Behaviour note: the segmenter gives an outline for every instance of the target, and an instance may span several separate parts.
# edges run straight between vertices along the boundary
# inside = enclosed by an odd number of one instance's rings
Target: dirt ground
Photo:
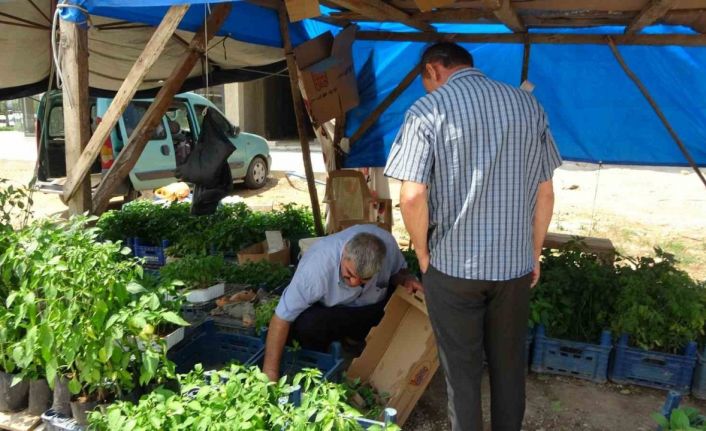
[[[686,169],[645,169],[622,167],[597,167],[593,165],[565,164],[555,175],[556,202],[554,218],[550,230],[572,234],[605,237],[611,239],[619,251],[628,254],[647,254],[657,245],[678,256],[687,271],[696,279],[706,279],[706,190],[694,173]],[[599,385],[575,379],[533,374],[528,374],[527,409],[524,429],[528,431],[571,430],[650,430],[656,428],[649,415],[660,409],[666,396],[666,392],[634,387],[623,387],[611,384]],[[243,197],[248,204],[262,208],[270,207],[289,202],[310,204],[305,180],[274,171],[265,188],[255,191],[237,185],[234,193]],[[450,429],[446,419],[446,391],[442,374],[439,370],[404,428],[413,431],[441,431]],[[26,183],[31,178],[33,162],[0,160],[0,176],[19,184]],[[46,216],[63,212],[65,207],[56,195],[35,194],[35,216]],[[401,244],[405,244],[408,239],[397,210],[394,232]],[[484,411],[489,422],[487,378],[484,384]],[[706,410],[706,403],[686,399],[686,403]],[[391,186],[392,199],[396,200],[400,185],[394,182]],[[319,199],[323,199],[324,186],[317,186]],[[325,180],[324,174],[317,174],[320,180]]]

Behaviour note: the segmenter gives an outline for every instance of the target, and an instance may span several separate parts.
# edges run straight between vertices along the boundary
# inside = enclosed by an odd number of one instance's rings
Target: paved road
[[[25,137],[22,132],[0,132],[0,160],[29,161],[35,161],[37,156],[36,151],[36,143],[34,137]],[[301,152],[287,142],[283,147],[279,142],[277,145],[271,143],[272,171],[292,171],[304,174],[304,170]],[[311,155],[314,172],[320,173],[325,172],[325,167],[321,151],[313,150]]]

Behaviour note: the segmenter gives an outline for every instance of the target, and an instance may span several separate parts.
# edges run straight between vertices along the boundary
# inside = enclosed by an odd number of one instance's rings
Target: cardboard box
[[[312,18],[320,16],[321,14],[318,0],[284,0],[290,21],[291,22],[296,22],[308,18]]]
[[[309,112],[316,123],[320,124],[343,115],[349,110],[357,106],[359,102],[356,77],[353,65],[352,48],[357,28],[353,25],[345,28],[334,38],[330,32],[325,33],[296,47],[294,53],[299,73],[299,85]]]
[[[279,250],[273,251],[268,251],[267,241],[263,241],[240,250],[237,254],[238,260],[239,263],[250,262],[269,261],[267,262],[279,263],[285,266],[289,265],[290,261],[290,254],[289,245],[285,243],[285,247]]]
[[[428,385],[439,366],[436,344],[422,293],[410,294],[402,287],[398,287],[386,306],[384,316],[379,325],[373,328],[366,339],[366,347],[361,356],[353,361],[347,372],[347,377],[352,380],[358,378],[363,382],[368,382],[380,393],[386,393],[390,395],[388,406],[396,409],[398,413],[398,425],[403,425]]]

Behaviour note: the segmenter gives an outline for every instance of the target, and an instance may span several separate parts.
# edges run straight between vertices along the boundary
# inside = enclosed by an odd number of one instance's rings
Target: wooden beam
[[[706,187],[706,179],[688,150],[658,105],[642,82],[627,64],[612,38],[608,38],[609,45],[615,57],[626,74],[635,84],[649,103],[688,162],[702,182]]]
[[[381,0],[328,0],[338,6],[360,14],[365,17],[370,18],[374,20],[383,18],[388,21],[395,21],[400,22],[406,25],[419,30],[431,32],[435,31],[434,27],[424,22],[416,20],[407,13]]]
[[[67,174],[67,180],[64,187],[64,199],[67,200],[71,198],[79,183],[88,175],[91,167],[100,153],[101,148],[140,86],[147,74],[160,56],[190,6],[186,4],[172,6],[167,12],[123,82],[97,127],[81,156],[75,164],[67,165],[71,167]]]
[[[298,70],[295,62],[292,44],[289,32],[289,18],[283,2],[279,10],[279,22],[285,55],[289,72],[289,76],[294,109],[301,148],[307,183],[315,225],[317,236],[322,236],[325,234],[322,222],[319,202],[311,160],[309,141],[306,130],[305,118],[304,116],[306,111],[299,86],[298,77]]]
[[[529,38],[525,38],[523,46],[523,59],[521,75],[520,84],[524,83],[528,78],[531,49],[531,43],[529,42]]]
[[[420,65],[415,65],[391,93],[378,105],[351,136],[349,140],[352,147],[367,131],[371,127],[375,124],[379,118],[389,107],[414,81],[420,72]]]
[[[510,0],[483,0],[487,8],[492,10],[496,17],[506,26],[515,32],[526,32],[527,30],[522,21],[510,4]]]
[[[654,23],[661,18],[674,6],[675,2],[674,0],[651,0],[632,22],[630,24],[625,31],[625,34],[633,34],[637,33],[644,28]]]
[[[61,64],[63,79],[63,104],[64,126],[65,152],[66,166],[70,167],[76,164],[90,136],[90,113],[88,93],[88,38],[87,29],[78,24],[61,19],[60,23],[62,59]],[[91,209],[91,189],[90,178],[86,178],[77,184],[77,189],[73,198],[67,201],[69,215],[83,214]]]
[[[684,46],[706,46],[706,34],[672,34],[660,35],[648,34],[626,35],[574,34],[533,33],[528,35],[529,42],[533,44],[584,44],[605,45],[609,36],[613,37],[616,44],[621,45],[640,45],[663,46],[671,45]],[[499,34],[458,34],[421,32],[417,33],[407,32],[359,31],[356,35],[357,40],[375,40],[430,43],[448,40],[452,40],[459,43],[503,43],[520,44],[524,43],[524,35],[515,33]]]
[[[119,186],[134,166],[156,127],[162,120],[164,114],[172,102],[174,96],[180,89],[184,82],[205,52],[208,43],[220,28],[230,13],[233,3],[227,2],[215,5],[207,19],[205,26],[198,30],[192,39],[188,49],[184,54],[165,82],[152,103],[138,124],[130,137],[128,142],[115,160],[112,166],[101,182],[94,196],[93,212],[100,215],[106,208],[115,188]]]

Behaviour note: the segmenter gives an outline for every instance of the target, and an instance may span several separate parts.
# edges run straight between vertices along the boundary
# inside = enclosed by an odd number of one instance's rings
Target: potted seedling
[[[187,256],[183,258],[165,265],[160,271],[161,276],[164,280],[173,281],[179,281],[183,282],[185,287],[184,294],[186,301],[193,303],[199,303],[206,302],[224,295],[225,291],[225,284],[222,279],[222,275],[224,264],[224,259],[220,256]]]

